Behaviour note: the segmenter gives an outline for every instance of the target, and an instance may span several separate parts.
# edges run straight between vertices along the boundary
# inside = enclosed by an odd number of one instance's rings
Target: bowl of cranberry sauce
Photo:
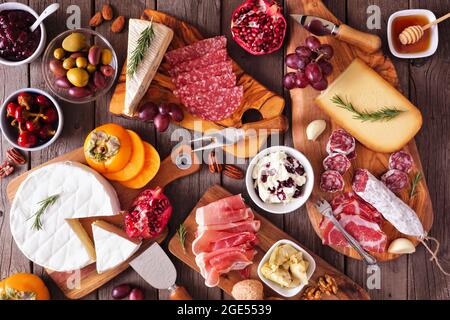
[[[20,3],[12,2],[0,4],[0,63],[9,66],[16,66],[29,63],[36,59],[44,50],[46,39],[46,32],[43,22],[33,33],[30,30],[31,25],[37,20],[38,14],[28,6]]]

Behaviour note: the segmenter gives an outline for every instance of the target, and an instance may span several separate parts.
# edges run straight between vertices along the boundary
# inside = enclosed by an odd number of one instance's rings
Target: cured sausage
[[[381,177],[381,180],[391,191],[395,193],[400,193],[408,184],[409,186],[409,178],[408,174],[402,171],[396,169],[392,169],[388,171]]]
[[[218,76],[211,77],[210,79],[198,81],[181,87],[175,90],[174,89],[174,93],[178,98],[183,97],[190,96],[196,93],[212,91],[222,88],[230,88],[235,86],[236,82],[236,75],[233,73],[228,73]]]
[[[165,56],[166,60],[170,65],[174,66],[184,61],[196,59],[201,57],[207,54],[207,53],[216,51],[221,49],[226,48],[227,40],[225,36],[219,36],[215,37],[206,39],[196,42],[191,45],[179,48],[166,53]]]
[[[169,75],[174,76],[183,72],[187,72],[192,70],[201,68],[206,67],[210,65],[215,64],[226,61],[228,58],[227,49],[222,49],[217,51],[209,53],[199,58],[192,60],[185,61],[181,63],[176,65],[169,70]]]
[[[326,150],[329,154],[334,153],[340,153],[344,155],[348,155],[355,151],[356,143],[355,138],[343,129],[339,129],[334,131],[333,131],[326,146]]]
[[[327,170],[331,170],[338,171],[341,175],[345,174],[348,169],[349,169],[351,165],[350,161],[346,156],[339,153],[333,153],[329,155],[323,160],[323,165],[326,171]]]
[[[337,171],[331,170],[327,170],[322,173],[320,181],[320,189],[325,192],[335,193],[343,190],[345,185],[344,180],[341,174]]]
[[[222,75],[226,73],[232,73],[232,62],[230,60],[216,64],[210,65],[206,67],[192,70],[193,71],[185,72],[181,73],[174,77],[172,80],[178,88],[188,84],[193,83],[198,81],[207,80],[214,76],[218,76]]]
[[[406,173],[410,172],[414,164],[414,161],[412,157],[408,152],[402,150],[392,153],[389,159],[389,169],[394,169],[402,171]]]

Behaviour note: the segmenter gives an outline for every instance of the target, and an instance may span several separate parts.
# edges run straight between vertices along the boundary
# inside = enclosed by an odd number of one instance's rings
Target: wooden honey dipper
[[[424,31],[428,29],[434,25],[439,23],[445,20],[450,17],[450,11],[449,13],[432,22],[425,25],[426,26],[413,25],[415,26],[410,26],[406,28],[399,34],[399,38],[400,42],[404,45],[408,45],[413,44],[420,40],[422,37],[424,33]]]

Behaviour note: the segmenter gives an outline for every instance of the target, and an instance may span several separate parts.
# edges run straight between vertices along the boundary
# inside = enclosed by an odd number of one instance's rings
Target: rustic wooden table
[[[413,62],[407,60],[393,59],[399,75],[402,91],[423,111],[424,125],[416,138],[434,207],[435,219],[431,234],[441,242],[441,258],[444,265],[450,268],[450,243],[449,239],[450,211],[450,106],[448,98],[450,94],[450,26],[444,22],[439,28],[440,39],[438,51],[430,58]],[[63,0],[59,11],[45,22],[49,40],[66,29],[67,7],[74,4],[81,8],[82,27],[87,27],[89,19],[106,2],[110,2],[118,13],[127,17],[139,17],[145,8],[157,9],[187,21],[198,27],[206,36],[225,34],[230,39],[229,24],[232,11],[243,0],[111,0]],[[176,128],[173,124],[165,134],[156,134],[154,126],[110,116],[107,109],[111,93],[93,103],[78,106],[62,103],[65,116],[64,132],[57,142],[45,150],[28,154],[30,160],[27,167],[17,169],[17,174],[81,146],[84,138],[95,126],[113,121],[137,131],[143,138],[156,146],[163,158],[169,154],[173,144],[170,140],[170,133]],[[381,265],[381,289],[368,291],[373,299],[450,299],[450,278],[443,276],[429,260],[429,256],[421,246],[416,253]],[[395,11],[410,8],[426,8],[440,16],[450,11],[450,0],[400,0],[396,1],[380,0],[326,0],[325,4],[341,21],[366,32],[367,6],[378,5],[381,9],[381,29],[374,31],[383,38],[384,51],[388,52],[386,36],[386,26],[389,15]],[[346,258],[323,245],[312,229],[304,208],[294,213],[282,216],[266,215],[269,219],[364,287],[367,279],[366,268],[362,262]],[[246,192],[242,181],[232,180],[225,176],[211,175],[205,165],[200,173],[171,184],[165,192],[172,196],[175,212],[170,224],[172,233],[211,184],[220,184],[232,192]],[[269,88],[286,97],[286,115],[290,115],[289,94],[282,89],[281,78],[285,70],[283,62],[284,54],[282,50],[269,56],[252,57],[230,40],[229,51],[231,56],[250,74]],[[9,206],[6,196],[6,186],[10,178],[1,179],[0,232],[0,279],[16,272],[32,272],[47,278],[42,269],[25,258],[16,246],[10,232],[9,223]],[[27,87],[46,88],[41,72],[41,64],[39,60],[29,65],[16,68],[0,67],[0,101],[14,90]],[[173,257],[178,273],[179,283],[185,285],[195,299],[229,299],[217,288],[209,289],[205,287],[203,278]],[[89,295],[85,299],[111,299],[111,290],[115,285],[125,282],[137,285],[144,289],[147,299],[166,299],[167,292],[155,290],[147,284],[132,270],[127,270],[111,282]],[[126,56],[127,32],[112,34],[108,23],[104,24],[96,29],[110,40],[122,64]],[[20,0],[40,12],[54,0]],[[64,299],[63,294],[48,281],[54,299]],[[2,137],[0,154],[4,155],[9,145]],[[285,135],[283,144],[292,145],[290,133]]]

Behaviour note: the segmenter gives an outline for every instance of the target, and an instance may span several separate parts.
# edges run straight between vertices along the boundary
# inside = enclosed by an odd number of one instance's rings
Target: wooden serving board
[[[195,257],[192,251],[192,244],[197,227],[195,216],[196,209],[203,206],[231,195],[228,191],[218,185],[214,185],[208,189],[191,212],[184,222],[187,233],[185,243],[186,253],[184,253],[178,238],[176,234],[169,242],[169,251],[193,269],[198,272],[200,271],[195,262]],[[370,299],[368,293],[348,277],[333,267],[321,258],[306,248],[304,248],[314,259],[316,263],[316,272],[311,276],[310,284],[315,285],[319,277],[328,274],[335,278],[339,288],[337,295],[329,297],[330,299],[349,300],[366,300]],[[261,227],[258,233],[259,242],[256,247],[257,252],[252,265],[250,278],[255,279],[259,279],[257,273],[257,267],[263,256],[276,241],[283,239],[287,239],[296,242],[296,240],[275,226],[267,219],[256,213],[254,218],[261,221]],[[220,277],[219,287],[230,295],[234,284],[244,278],[237,271],[233,271]],[[265,287],[265,297],[279,296],[279,295],[267,287]],[[295,296],[291,299],[300,299],[301,293]]]
[[[158,186],[163,188],[173,181],[196,172],[200,169],[201,163],[197,157],[188,146],[181,146],[173,151],[171,155],[162,161],[159,171],[153,180],[144,189],[129,189],[117,182],[111,181],[119,197],[121,208],[128,208],[136,196],[146,188],[154,188]],[[130,266],[127,261],[117,267],[101,274],[97,274],[95,262],[81,269],[79,273],[74,272],[58,272],[47,269],[45,270],[68,299],[80,299],[108,282]],[[7,189],[7,197],[11,203],[18,189],[18,188],[27,175],[39,168],[52,163],[64,161],[74,161],[86,164],[82,147],[45,163],[17,177],[8,184]],[[91,224],[97,220],[103,220],[122,227],[124,217],[122,213],[115,216],[84,218],[79,220],[92,240],[93,240]],[[173,157],[180,153],[192,155],[193,159],[191,167],[185,170],[179,169],[172,160]],[[161,242],[166,238],[168,232],[167,228],[158,238],[145,241],[132,258],[138,255],[151,245],[154,241]],[[76,284],[79,278],[79,285]]]
[[[206,121],[192,115],[183,106],[184,116],[184,120],[179,123],[182,127],[192,130],[204,132],[215,129],[218,130],[228,127],[235,127],[239,128],[243,125],[242,120],[244,113],[250,109],[257,109],[261,115],[262,119],[269,119],[282,114],[285,103],[284,99],[280,96],[271,91],[247,74],[234,62],[233,65],[233,70],[237,77],[237,84],[244,86],[244,97],[240,109],[229,118],[219,122]],[[174,32],[174,37],[168,51],[188,45],[198,41],[204,39],[198,29],[187,23],[164,13],[158,11],[147,9],[141,18],[147,20],[153,19],[153,21],[164,24],[171,28]],[[157,103],[164,101],[171,102],[181,105],[179,99],[172,93],[175,87],[168,72],[169,66],[165,61],[160,66],[156,75],[142,101],[151,101]],[[225,147],[224,150],[238,157],[246,158],[254,156],[267,139],[267,134],[258,138],[250,138],[233,146]],[[125,99],[126,83],[126,63],[125,63],[119,78],[113,95],[110,103],[109,110],[114,114],[121,115]]]
[[[314,99],[321,93],[309,87],[304,89],[295,89],[290,91],[292,102],[292,129],[294,146],[308,156],[315,173],[315,181],[319,181],[321,173],[324,171],[322,162],[326,155],[326,144],[332,131],[339,127],[314,103]],[[394,86],[398,88],[398,78],[395,68],[390,59],[385,56],[381,51],[369,55],[332,37],[320,37],[321,42],[331,44],[334,49],[334,56],[330,61],[334,68],[333,74],[328,78],[329,84],[358,56]],[[346,186],[345,191],[351,191],[351,184],[353,173],[356,168],[365,168],[378,177],[387,171],[389,154],[383,154],[372,151],[357,143],[356,151],[357,157],[352,163],[352,167],[344,176]],[[421,221],[425,230],[429,231],[433,222],[433,209],[425,179],[422,179],[417,188],[417,195],[409,200],[409,188],[401,194],[401,198],[415,210]],[[319,16],[338,24],[341,22],[318,0],[287,0],[287,9],[289,14],[302,14]],[[314,200],[321,197],[331,201],[333,195],[320,191],[318,182],[314,187],[312,196],[307,204],[308,215],[317,234],[322,238],[319,226],[322,217],[313,204]],[[311,34],[294,21],[289,19],[291,34],[287,50],[289,52],[293,52],[295,48],[304,42],[305,38]],[[307,140],[305,132],[307,126],[311,121],[324,118],[327,122],[327,130],[314,142]],[[415,165],[410,176],[412,180],[417,172],[423,172],[419,155],[414,139],[404,149],[414,157]],[[382,229],[388,236],[388,246],[391,241],[399,237],[405,237],[386,221]],[[354,249],[333,246],[335,250],[350,257],[361,259]],[[400,256],[386,253],[381,254],[373,253],[379,261],[387,261]],[[418,240],[410,237],[417,246]]]

